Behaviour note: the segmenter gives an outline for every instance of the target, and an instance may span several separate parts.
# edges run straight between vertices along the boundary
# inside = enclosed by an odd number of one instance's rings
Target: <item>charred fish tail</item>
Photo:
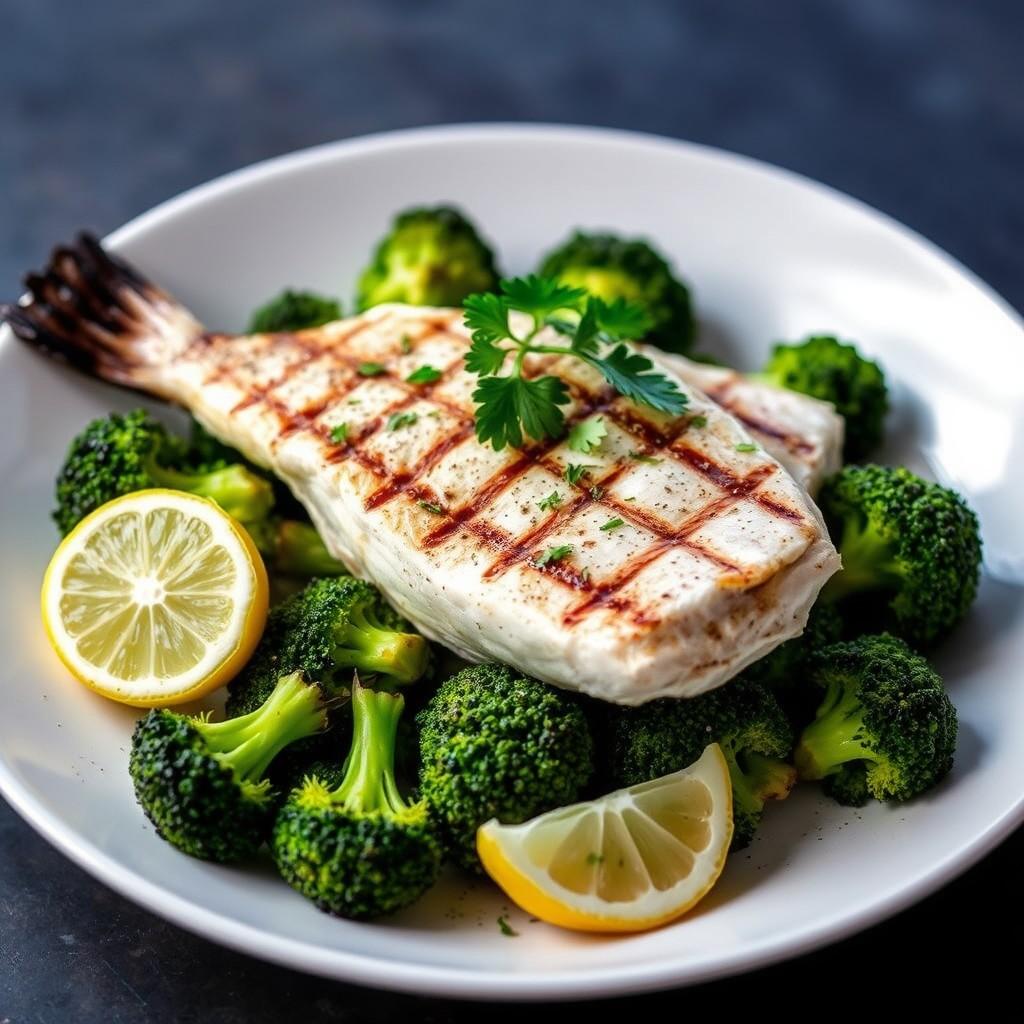
[[[20,340],[87,373],[123,386],[152,391],[156,371],[183,351],[204,330],[187,309],[126,262],[105,250],[93,235],[82,232],[73,244],[56,247],[45,270],[25,276],[27,295],[17,304],[0,304],[0,320],[6,321]]]

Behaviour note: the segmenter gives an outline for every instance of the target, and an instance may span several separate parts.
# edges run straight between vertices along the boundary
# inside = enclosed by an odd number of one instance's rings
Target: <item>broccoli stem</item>
[[[407,810],[408,806],[399,792],[394,773],[395,748],[398,723],[404,707],[404,699],[401,695],[373,690],[362,685],[357,678],[352,691],[353,741],[347,761],[345,775],[339,787],[330,794],[331,802],[342,806],[350,813],[381,812],[390,815],[398,815]]]
[[[855,687],[842,687],[839,682],[834,681],[829,684],[825,698],[814,720],[803,731],[794,756],[799,777],[808,780],[822,779],[839,771],[842,766],[851,761],[877,761],[876,754],[862,742],[864,710]]]
[[[831,577],[822,590],[821,599],[828,603],[836,602],[849,595],[872,590],[884,589],[898,578],[898,571],[892,560],[892,551],[889,542],[876,531],[849,520],[845,525],[839,547],[843,562],[842,570]]]
[[[326,712],[323,706],[320,688],[305,681],[301,672],[295,672],[280,679],[269,697],[258,709],[244,716],[216,723],[200,720],[194,722],[195,728],[202,734],[217,760],[231,769],[239,783],[261,784],[262,776],[275,756],[290,743],[321,731],[326,726]]]
[[[792,766],[779,759],[743,750],[737,750],[734,743],[724,739],[720,744],[728,766],[733,789],[734,803],[742,810],[755,817],[761,814],[766,799],[785,799],[795,781],[795,772]]]
[[[351,667],[363,672],[381,674],[400,684],[410,683],[420,678],[426,669],[428,649],[423,637],[387,629],[374,619],[366,608],[353,609],[346,624],[336,634],[337,646],[332,653],[333,661],[340,667]]]
[[[149,474],[158,486],[185,491],[214,500],[231,516],[243,523],[260,521],[268,515],[274,503],[273,489],[269,482],[240,464],[231,465],[205,473],[192,473],[162,466],[153,457],[147,469]]]
[[[310,524],[292,520],[282,520],[276,532],[276,542],[273,554],[275,569],[283,574],[305,577],[346,575],[345,566],[330,554],[316,529]]]

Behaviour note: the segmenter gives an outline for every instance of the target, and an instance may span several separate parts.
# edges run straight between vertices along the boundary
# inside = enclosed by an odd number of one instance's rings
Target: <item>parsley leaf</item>
[[[360,364],[357,369],[358,375],[366,377],[374,377],[382,374],[386,372],[386,368],[381,364],[377,362],[368,361]]]
[[[543,511],[550,510],[558,507],[563,502],[563,498],[557,491],[553,491],[552,493],[537,503],[539,509]]]
[[[600,527],[601,532],[609,532],[617,529],[625,525],[625,521],[621,517],[616,517],[609,520]]]
[[[387,422],[387,430],[394,431],[410,426],[416,423],[418,419],[418,414],[414,412],[396,412],[391,415]]]
[[[573,451],[588,454],[600,447],[603,440],[607,435],[607,430],[603,418],[598,418],[581,420],[571,427],[568,439],[568,447]]]
[[[518,937],[519,933],[510,925],[504,915],[497,917],[497,922],[499,929],[504,936],[509,937]]]
[[[592,469],[597,468],[591,465],[575,464],[569,463],[566,467],[563,473],[564,480],[573,485],[579,484],[583,477],[589,474]]]
[[[737,452],[746,453],[755,452],[759,449],[757,445],[749,442],[745,442],[734,445]]]
[[[587,294],[585,289],[564,285],[556,279],[531,274],[526,277],[502,280],[500,285],[507,307],[530,314],[539,323],[543,323],[545,316],[564,309],[578,309]]]
[[[329,435],[331,440],[336,443],[341,444],[346,442],[348,438],[348,433],[349,429],[348,424],[343,422],[336,425],[332,428]]]
[[[419,507],[435,515],[444,515],[442,506],[439,504],[423,500],[419,500],[417,503]]]
[[[560,379],[550,376],[529,380],[520,377],[488,376],[480,379],[472,398],[477,405],[476,434],[481,443],[490,443],[498,452],[508,445],[519,447],[522,443],[524,434],[538,440],[559,436],[564,428],[564,415],[558,407],[570,401],[567,386]]]
[[[707,426],[707,416],[699,415],[694,417],[690,420],[688,425],[697,428],[703,428]]]
[[[552,562],[557,562],[572,554],[574,548],[572,544],[564,544],[549,548],[541,555],[536,559],[535,564],[540,567],[545,566]]]
[[[592,301],[597,326],[604,338],[611,341],[625,341],[644,337],[652,327],[652,322],[645,309],[638,304],[620,297],[608,302],[598,299]]]
[[[652,464],[658,464],[663,460],[631,450],[628,455],[631,460],[641,463]]]
[[[659,373],[650,360],[623,344],[627,339],[642,336],[649,329],[649,320],[640,306],[622,299],[606,302],[551,278],[533,275],[501,281],[501,294],[477,294],[466,297],[464,321],[473,339],[465,358],[466,369],[480,378],[474,394],[477,438],[499,450],[507,445],[520,446],[525,436],[537,440],[559,437],[564,429],[564,415],[558,407],[569,403],[568,388],[563,381],[550,375],[529,381],[523,376],[527,356],[532,353],[579,358],[598,370],[619,394],[665,413],[678,414],[686,407],[687,398],[674,381]],[[607,432],[591,423],[574,430],[569,442],[571,449],[589,453]],[[528,315],[534,323],[514,334],[509,321],[513,311]],[[552,326],[563,344],[555,344],[551,333],[540,333]],[[507,374],[501,373],[511,355],[513,361]]]
[[[432,383],[440,379],[442,375],[441,371],[430,365],[423,365],[408,375],[406,381],[413,384],[428,383]]]
[[[666,413],[680,414],[688,405],[688,396],[680,391],[676,383],[656,370],[648,358],[630,349],[624,344],[619,344],[605,357],[589,356],[585,357],[619,393],[637,402]]]

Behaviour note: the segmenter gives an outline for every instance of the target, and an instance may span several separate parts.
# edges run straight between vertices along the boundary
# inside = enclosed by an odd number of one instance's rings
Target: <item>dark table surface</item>
[[[104,232],[185,188],[251,161],[323,141],[405,126],[480,120],[577,122],[640,129],[721,146],[795,169],[862,198],[927,235],[984,277],[1018,309],[1024,308],[1021,252],[1024,239],[1024,6],[1017,0],[781,0],[657,0],[493,3],[482,0],[352,0],[285,4],[263,0],[68,3],[6,1],[0,81],[0,295],[14,295],[21,272],[38,264],[51,245],[83,225]],[[304,1022],[480,1017],[480,1007],[395,996],[310,978],[232,953],[173,927],[115,895],[66,861],[0,802],[0,1022]],[[1017,978],[999,969],[999,912],[1020,912],[1018,871],[1024,844],[1020,833],[982,863],[925,903],[860,936],[792,963],[690,991],[632,999],[629,1011],[652,1015],[738,1005],[736,995],[793,1008],[813,980],[900,973],[909,956],[929,963],[915,987],[998,995]],[[525,1012],[514,1008],[490,1008],[490,1018]]]

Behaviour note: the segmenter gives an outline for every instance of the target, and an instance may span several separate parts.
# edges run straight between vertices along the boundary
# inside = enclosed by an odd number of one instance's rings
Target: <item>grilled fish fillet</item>
[[[810,605],[839,562],[816,508],[803,489],[739,422],[690,383],[680,381],[690,407],[675,419],[637,406],[610,391],[588,366],[551,356],[531,357],[528,373],[556,373],[571,386],[570,420],[603,416],[608,434],[599,450],[582,457],[561,441],[496,452],[475,440],[471,395],[476,379],[463,368],[468,339],[459,310],[387,306],[313,330],[273,335],[235,336],[207,332],[181,305],[84,235],[75,246],[58,249],[46,273],[29,277],[30,300],[0,311],[23,340],[109,381],[164,397],[188,407],[213,434],[284,479],[307,509],[330,550],[356,574],[373,582],[423,633],[468,659],[501,661],[552,684],[630,705],[665,696],[686,697],[713,688],[803,629]],[[407,375],[426,364],[441,370],[439,380],[417,386]],[[588,465],[587,475],[573,486],[562,475],[569,463]]]
[[[754,439],[763,445],[811,495],[815,495],[825,478],[841,469],[845,423],[832,404],[799,393],[777,388],[729,369],[695,362],[676,354],[663,352],[644,346],[645,355],[706,395],[741,422]]]

